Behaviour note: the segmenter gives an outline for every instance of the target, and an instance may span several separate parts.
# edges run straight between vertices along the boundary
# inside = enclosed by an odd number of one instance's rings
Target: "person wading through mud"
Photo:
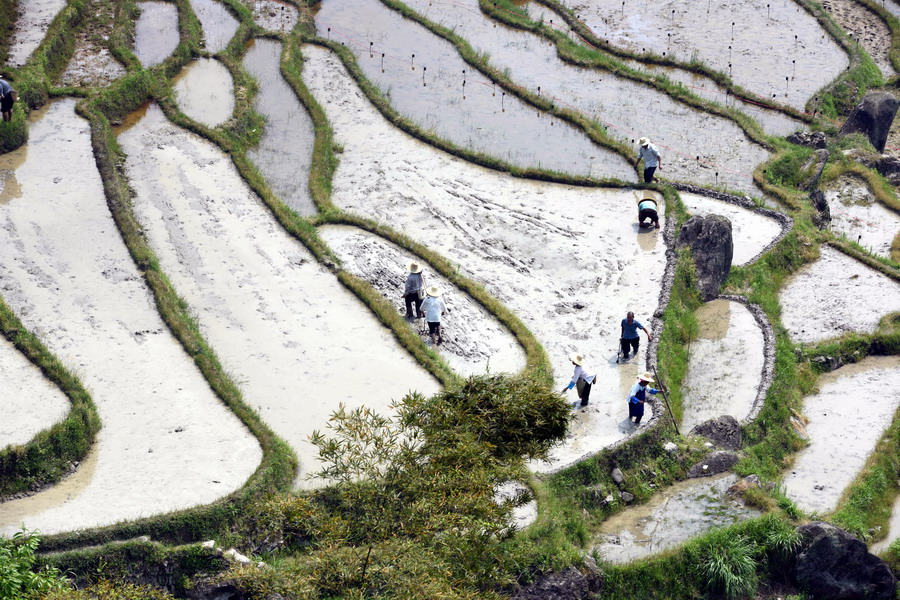
[[[655,179],[654,174],[657,169],[661,170],[661,156],[657,147],[651,143],[649,139],[642,136],[639,140],[640,147],[638,156],[634,164],[636,168],[643,158],[644,164],[644,170],[643,175],[645,183],[652,183]]]
[[[0,113],[2,113],[3,121],[8,122],[12,120],[12,112],[14,103],[18,100],[18,94],[6,80],[0,77]]]
[[[418,319],[423,317],[422,306],[425,295],[425,287],[424,276],[421,265],[415,261],[411,261],[408,266],[409,273],[406,280],[404,296],[406,307],[406,319],[411,322],[413,318],[412,306],[415,305],[416,313],[414,318]]]
[[[647,392],[654,395],[661,391],[647,386],[654,381],[649,372],[645,372],[638,377],[638,381],[634,384],[629,393],[628,405],[629,407],[629,420],[634,419],[635,425],[639,424],[644,414],[644,408]]]
[[[574,353],[570,356],[571,363],[575,366],[573,377],[567,387],[560,392],[564,394],[569,390],[577,386],[577,392],[580,399],[580,407],[583,408],[588,405],[591,388],[596,376],[594,374],[590,374],[583,368],[584,356],[580,354]],[[573,409],[578,404],[573,402]]]
[[[629,349],[633,349],[634,357],[638,353],[640,341],[638,329],[643,330],[648,338],[648,344],[652,339],[652,335],[642,324],[635,320],[634,313],[629,311],[626,316],[621,322],[621,332],[620,343],[623,359],[627,359],[629,355]]]
[[[429,332],[433,345],[440,345],[442,341],[441,316],[446,314],[448,311],[439,290],[436,286],[430,286],[427,291],[427,296],[422,306],[425,314],[425,318],[429,328]]]

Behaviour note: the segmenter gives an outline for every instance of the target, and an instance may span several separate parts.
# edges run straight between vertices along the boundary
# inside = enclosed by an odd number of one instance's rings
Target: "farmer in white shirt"
[[[650,183],[654,181],[654,173],[658,167],[661,171],[661,156],[657,147],[651,143],[649,139],[642,136],[639,140],[640,148],[638,156],[635,162],[635,168],[643,158],[644,162],[644,183]]]
[[[580,354],[574,353],[569,357],[575,367],[573,376],[569,384],[562,391],[563,394],[577,385],[578,394],[581,401],[579,405],[583,408],[588,405],[591,388],[596,376],[594,374],[590,374],[583,368],[584,356]]]
[[[440,292],[437,286],[430,286],[427,291],[427,296],[422,306],[433,345],[440,345],[442,342],[442,335],[440,322],[442,315],[446,314],[447,309]]]

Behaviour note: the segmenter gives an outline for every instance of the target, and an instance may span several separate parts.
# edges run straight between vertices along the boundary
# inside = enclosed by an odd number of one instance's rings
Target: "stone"
[[[615,467],[611,472],[611,477],[617,486],[621,486],[625,481],[624,475],[618,467]]]
[[[761,481],[757,475],[750,475],[734,483],[726,492],[725,496],[732,499],[741,498],[748,489],[756,489],[761,487]]]
[[[817,132],[801,131],[790,134],[786,139],[789,142],[800,145],[822,149],[826,148],[827,144],[826,134],[823,132]]]
[[[896,599],[897,581],[886,563],[868,552],[866,545],[850,533],[824,522],[813,522],[797,528],[803,540],[793,571],[796,582],[801,588],[807,590],[818,600],[834,600],[852,598],[871,600]]]
[[[845,122],[840,131],[841,136],[856,133],[864,133],[872,145],[879,153],[883,153],[890,128],[897,111],[900,106],[900,101],[890,93],[882,91],[870,91],[856,107]]]
[[[699,424],[692,429],[690,435],[698,435],[706,438],[716,445],[727,450],[739,450],[742,445],[742,434],[740,425],[736,419],[730,415],[724,415],[717,418],[711,419]]]
[[[215,540],[209,540],[202,543],[201,542],[201,547],[204,548],[208,548],[210,549],[215,548]]]
[[[822,173],[827,163],[829,156],[828,150],[824,149],[818,149],[813,155],[806,164],[801,167],[801,172],[805,179],[798,185],[799,189],[808,190],[814,190],[817,186]]]
[[[894,185],[900,184],[900,158],[884,155],[878,158],[869,166],[873,166],[876,170],[886,178]]]
[[[239,552],[235,548],[231,548],[223,553],[224,558],[242,564],[248,564],[251,562],[249,558]]]
[[[675,453],[677,452],[678,448],[678,446],[673,442],[669,441],[664,444],[663,445],[663,450],[670,454]]]
[[[816,212],[813,216],[813,223],[820,229],[826,229],[829,225],[832,219],[831,220],[830,208],[823,192],[819,190],[814,190],[810,195],[811,202],[816,210]]]
[[[603,576],[601,572],[588,569],[587,575],[574,567],[570,567],[561,573],[549,573],[541,576],[532,584],[519,588],[516,593],[512,595],[512,600],[586,600],[592,597],[602,589],[603,583]]]
[[[717,297],[720,289],[729,273],[733,256],[733,243],[731,222],[721,215],[709,215],[705,217],[693,216],[683,224],[677,242],[678,247],[690,246],[697,271],[699,289],[703,300],[708,301]]]
[[[619,496],[622,501],[626,503],[630,503],[631,502],[635,499],[634,495],[626,491],[620,491]]]
[[[732,467],[738,462],[738,456],[732,452],[722,451],[717,451],[712,453],[699,462],[692,466],[688,471],[687,478],[707,477],[728,471]]]

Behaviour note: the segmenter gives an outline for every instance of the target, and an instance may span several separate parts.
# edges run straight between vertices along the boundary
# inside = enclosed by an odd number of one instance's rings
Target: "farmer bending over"
[[[9,122],[12,118],[12,113],[14,102],[18,99],[17,94],[10,84],[4,79],[0,78],[0,112],[4,121]]]

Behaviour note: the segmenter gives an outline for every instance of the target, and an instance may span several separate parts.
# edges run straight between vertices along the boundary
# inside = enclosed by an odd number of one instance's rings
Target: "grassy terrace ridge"
[[[21,322],[0,297],[0,328],[5,338],[65,394],[71,403],[71,409],[63,420],[40,432],[25,444],[0,448],[0,498],[52,484],[58,481],[69,472],[71,463],[81,461],[87,455],[101,426],[101,421],[91,397],[78,378],[65,367]]]

